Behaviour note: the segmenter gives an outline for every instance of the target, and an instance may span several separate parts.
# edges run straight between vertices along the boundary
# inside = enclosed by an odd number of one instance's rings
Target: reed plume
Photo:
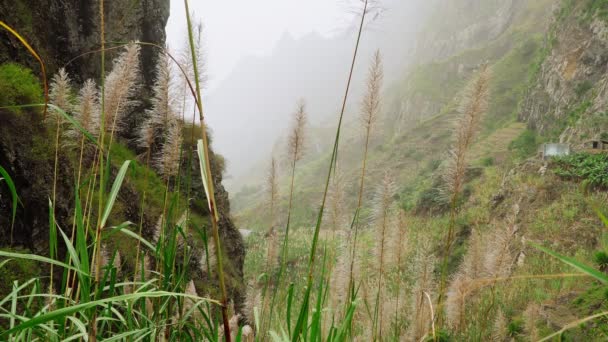
[[[429,333],[433,319],[430,308],[427,303],[426,294],[424,293],[433,294],[435,291],[435,279],[434,274],[435,258],[431,250],[431,245],[428,240],[418,241],[418,247],[414,261],[414,270],[411,272],[417,276],[412,293],[412,322],[409,328],[408,335],[412,341],[420,341],[423,337]]]
[[[105,79],[104,98],[104,121],[103,126],[106,131],[112,133],[122,131],[122,119],[126,111],[132,103],[131,98],[136,93],[137,87],[137,82],[140,76],[139,58],[140,50],[139,44],[131,43],[125,47],[124,51],[114,60],[112,70]]]
[[[286,228],[281,255],[283,268],[286,261],[289,238],[290,223],[293,204],[293,199],[295,180],[295,174],[298,161],[300,161],[304,153],[305,133],[305,128],[307,121],[306,109],[304,100],[300,100],[297,106],[297,109],[294,114],[290,135],[288,138],[288,154],[291,166],[291,176],[287,217]]]
[[[49,98],[50,102],[61,109],[66,112],[72,112],[72,105],[70,99],[71,85],[71,81],[68,74],[64,68],[60,68],[58,72],[53,78],[50,87]],[[58,120],[62,120],[63,116],[53,109],[50,111],[55,114],[55,115]]]
[[[537,327],[537,321],[539,320],[541,312],[540,311],[541,309],[539,304],[535,303],[530,303],[527,307],[523,314],[525,325],[525,330],[528,335],[528,339],[532,341],[536,341],[539,339],[540,335],[539,331]]]
[[[384,76],[382,58],[380,50],[377,50],[374,55],[368,74],[366,85],[367,89],[361,105],[362,111],[360,115],[363,128],[366,130],[366,139],[367,137],[367,131],[371,131],[373,125],[377,120],[381,110],[381,90]]]
[[[439,308],[437,320],[438,328],[442,328],[444,315],[443,310],[447,280],[447,267],[455,235],[455,229],[458,205],[465,181],[465,176],[468,165],[468,152],[474,141],[482,118],[488,108],[489,88],[491,74],[489,66],[483,66],[479,72],[465,89],[459,110],[459,118],[454,133],[454,143],[448,157],[443,176],[445,187],[444,191],[449,200],[450,211],[448,227],[445,238],[443,253],[443,259],[441,267],[441,275],[437,306]]]
[[[300,100],[297,106],[297,109],[294,114],[290,135],[288,139],[288,154],[292,165],[300,161],[302,157],[304,152],[305,134],[305,127],[307,123],[306,104],[304,100]]]
[[[399,318],[399,313],[401,312],[403,285],[402,279],[404,276],[405,271],[404,262],[404,258],[407,254],[408,246],[407,224],[405,210],[399,210],[398,213],[396,225],[397,229],[395,233],[395,237],[391,239],[393,246],[390,248],[395,256],[396,268],[396,282],[397,284],[396,289],[394,318],[395,324],[395,332],[394,336],[398,339],[401,335],[401,326]]]
[[[303,99],[298,102],[296,110],[293,115],[293,120],[288,139],[287,154],[289,159],[291,176],[290,181],[290,186],[287,213],[286,227],[281,249],[280,256],[281,261],[278,276],[276,282],[277,289],[281,286],[282,275],[286,267],[289,244],[289,236],[294,193],[295,175],[298,161],[303,157],[305,140],[305,129],[307,122],[306,104]],[[268,317],[272,317],[276,296],[278,291],[273,291],[273,294]]]
[[[387,262],[387,252],[393,223],[391,219],[392,213],[395,209],[394,204],[395,185],[393,180],[389,173],[387,172],[377,190],[374,198],[375,206],[373,216],[374,224],[376,229],[375,234],[375,239],[376,243],[374,252],[376,259],[376,268],[378,271],[377,279],[374,318],[374,340],[382,339],[383,313],[383,291]]]
[[[81,126],[92,135],[97,136],[99,129],[99,117],[100,113],[98,91],[94,80],[88,79],[84,84],[79,93],[77,104],[74,110],[74,116]],[[84,139],[84,137],[80,130],[71,127],[66,133],[69,137]]]
[[[278,236],[275,230],[275,219],[276,202],[279,194],[278,191],[278,165],[274,156],[271,161],[266,180],[266,188],[269,211],[269,226],[267,234],[267,254],[266,258],[267,260],[266,271],[268,275],[274,267],[277,258]]]
[[[493,232],[493,236],[488,242],[488,246],[484,260],[484,269],[487,277],[493,278],[506,277],[510,276],[512,270],[516,263],[516,256],[513,250],[513,247],[518,229],[516,222],[520,209],[519,204],[515,204],[512,209],[512,213],[507,217],[507,221],[504,227],[499,227]]]
[[[508,328],[508,323],[507,319],[504,314],[504,312],[500,309],[498,309],[495,316],[491,339],[494,342],[503,342],[507,338],[509,333]]]
[[[146,110],[147,118],[140,129],[137,142],[140,147],[150,149],[151,147],[158,138],[163,136],[175,117],[174,102],[170,93],[171,83],[171,75],[168,58],[165,53],[159,53],[158,63],[156,67],[156,78],[153,90],[153,97],[151,100],[152,105],[150,109]]]
[[[51,84],[50,93],[50,101],[58,107],[67,112],[71,112],[70,93],[70,80],[66,71],[62,67],[57,75],[54,76]],[[63,121],[63,117],[59,111],[53,110],[50,112],[54,114],[56,124],[55,141],[54,169],[53,178],[52,195],[51,199],[53,213],[55,209],[57,188],[58,169],[61,129]],[[49,237],[50,241],[53,241],[57,235],[56,230],[56,223],[52,220],[50,223]],[[50,269],[50,292],[53,293],[53,283],[54,265],[51,264]],[[52,258],[56,257],[56,247],[51,243],[49,250],[50,257]],[[13,233],[14,225],[11,225],[10,240],[12,246],[13,241]]]
[[[371,137],[374,124],[381,110],[381,99],[380,92],[382,87],[383,75],[382,59],[379,50],[375,54],[367,78],[367,91],[362,102],[361,111],[361,123],[365,133],[364,148],[359,185],[357,205],[355,210],[354,229],[351,250],[351,270],[349,273],[349,293],[353,293],[355,280],[353,276],[353,268],[354,256],[356,252],[359,227],[358,217],[363,203],[363,197],[365,180],[367,169],[367,161]],[[363,17],[365,17],[365,11],[368,9],[367,2],[365,4]]]
[[[182,130],[181,123],[174,118],[170,123],[168,128],[166,137],[161,149],[160,154],[156,161],[158,169],[166,181],[173,177],[177,176],[180,163],[180,152],[182,144]]]
[[[201,318],[201,314],[196,308],[196,301],[187,297],[184,301],[183,310],[182,308],[181,316],[183,316],[192,309],[195,321],[197,321]],[[184,293],[187,295],[199,297],[193,280],[190,280],[187,284]]]
[[[457,331],[465,326],[465,308],[467,297],[471,295],[473,286],[475,280],[485,275],[484,268],[484,259],[486,252],[484,245],[485,241],[476,229],[473,229],[469,241],[469,245],[458,271],[453,277],[447,290],[447,295],[445,305],[447,321],[451,328]]]
[[[328,196],[329,207],[328,208],[328,224],[332,234],[332,240],[338,231],[344,229],[346,224],[346,220],[345,213],[346,209],[345,204],[346,195],[345,190],[345,178],[343,172],[338,169],[335,173],[330,185]]]
[[[199,260],[199,268],[202,274],[209,276],[211,275],[213,269],[213,265],[217,264],[217,256],[215,248],[213,244],[211,244],[206,246]]]

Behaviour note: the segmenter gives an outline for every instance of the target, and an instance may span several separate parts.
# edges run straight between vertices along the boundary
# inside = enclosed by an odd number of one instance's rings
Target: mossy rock
[[[38,79],[33,74],[31,70],[14,63],[5,63],[0,66],[0,106],[10,106],[35,103],[41,103],[43,99],[42,96],[43,92]]]

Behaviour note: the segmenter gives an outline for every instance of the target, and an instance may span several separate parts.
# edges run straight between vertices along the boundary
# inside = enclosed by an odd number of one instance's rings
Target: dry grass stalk
[[[332,233],[332,240],[335,236],[336,232],[346,227],[346,219],[345,214],[346,210],[345,205],[346,194],[344,190],[345,184],[344,174],[339,170],[335,172],[330,185],[328,197],[329,206],[327,207],[328,223]]]
[[[268,198],[269,216],[269,226],[266,238],[266,245],[267,249],[266,260],[266,272],[269,276],[277,261],[278,241],[278,235],[275,229],[275,216],[276,202],[278,198],[278,164],[274,156],[271,160],[266,181],[266,190]],[[265,303],[268,296],[264,295],[264,303]],[[264,309],[267,308],[265,304]]]
[[[412,341],[418,341],[430,332],[433,319],[431,311],[427,301],[425,293],[434,293],[435,287],[434,271],[435,263],[435,258],[432,252],[430,241],[419,241],[414,264],[414,268],[413,272],[417,277],[412,294],[412,321],[407,334]]]
[[[394,203],[395,185],[393,179],[387,171],[377,191],[374,199],[375,207],[373,215],[374,223],[376,228],[375,235],[375,239],[376,243],[374,251],[376,259],[376,268],[378,271],[377,278],[374,320],[374,339],[382,339],[383,315],[383,292],[387,262],[387,254],[392,226],[391,217],[394,210]]]
[[[477,75],[469,84],[465,90],[459,111],[460,115],[454,134],[455,141],[449,155],[443,176],[445,187],[444,192],[448,198],[450,209],[450,219],[444,245],[438,301],[438,328],[441,329],[444,317],[442,308],[444,304],[447,281],[447,266],[455,236],[455,225],[458,208],[458,204],[465,182],[466,170],[468,166],[468,152],[474,141],[482,118],[488,108],[489,89],[491,74],[489,66],[483,66]]]
[[[397,217],[395,237],[391,239],[393,246],[389,249],[392,251],[396,265],[396,282],[397,284],[394,307],[394,314],[395,337],[399,337],[401,334],[401,320],[399,319],[402,305],[402,293],[404,288],[402,279],[405,275],[404,258],[407,253],[408,245],[407,224],[405,211],[399,210]]]
[[[70,80],[65,70],[62,67],[57,75],[54,76],[51,84],[50,93],[50,101],[58,107],[67,112],[71,112],[71,105],[69,101],[70,93]],[[51,112],[54,116],[56,124],[54,166],[52,196],[53,211],[56,204],[57,183],[59,155],[60,144],[61,126],[63,122],[63,116],[58,111],[52,110]],[[50,279],[53,279],[54,264],[50,266]],[[10,240],[11,246],[13,242],[13,229],[11,226]],[[53,291],[53,283],[51,280],[50,285],[51,294]],[[55,257],[51,251],[51,258]],[[52,229],[55,229],[54,222]]]
[[[362,123],[365,133],[364,151],[363,156],[361,170],[356,211],[357,216],[362,207],[365,180],[367,168],[367,160],[373,125],[381,109],[381,103],[380,92],[382,85],[383,75],[383,71],[380,53],[377,51],[371,66],[367,80],[367,92],[362,103],[361,118]],[[354,256],[357,249],[357,242],[359,226],[358,219],[354,224],[354,232],[351,249],[351,264],[355,260]],[[353,291],[355,283],[353,271],[353,265],[351,265],[351,270],[349,276],[349,294]]]

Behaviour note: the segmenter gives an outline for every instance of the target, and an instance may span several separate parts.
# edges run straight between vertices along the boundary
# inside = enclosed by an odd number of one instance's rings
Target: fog
[[[204,96],[207,121],[212,130],[214,148],[227,159],[226,183],[231,191],[241,184],[240,180],[258,163],[269,159],[276,140],[285,135],[292,114],[299,99],[306,99],[311,125],[335,126],[350,66],[359,17],[356,13],[362,6],[358,0],[344,1],[313,0],[304,2],[293,0],[272,0],[260,2],[242,1],[206,1],[192,2],[192,9],[205,25],[205,42],[209,82]],[[384,56],[386,84],[403,75],[415,52],[415,37],[426,20],[432,1],[418,0],[412,1],[386,0],[369,15],[353,82],[353,90],[347,110],[347,121],[355,116],[367,66],[374,51],[379,48]],[[172,48],[183,44],[185,31],[183,1],[172,0],[172,13],[167,28],[168,42]]]

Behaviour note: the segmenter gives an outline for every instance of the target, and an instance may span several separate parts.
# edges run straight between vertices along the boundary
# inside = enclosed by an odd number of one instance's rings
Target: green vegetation
[[[534,155],[538,149],[540,139],[535,131],[527,129],[518,137],[510,143],[509,148],[514,154],[516,158],[521,160]]]
[[[178,119],[162,122],[171,114],[158,80],[146,119],[153,125],[139,127],[136,154],[120,127],[104,126],[92,142],[73,126],[77,123],[91,133],[96,127],[85,120],[83,96],[75,97],[71,88],[61,90],[61,77],[56,77],[51,91],[53,104],[63,101],[72,121],[52,106],[48,122],[36,122],[44,131],[32,138],[32,159],[40,163],[55,159],[54,174],[44,174],[50,185],[48,255],[36,255],[21,249],[0,249],[0,269],[9,281],[0,283],[0,340],[105,340],[222,341],[230,335],[238,341],[402,341],[522,341],[554,338],[586,341],[606,336],[608,263],[602,211],[606,209],[604,191],[608,186],[608,156],[580,153],[546,162],[530,158],[547,138],[515,121],[530,87],[536,80],[540,65],[549,52],[534,20],[544,8],[536,3],[524,8],[533,14],[513,18],[514,26],[493,41],[444,60],[418,66],[391,90],[389,103],[410,100],[428,104],[427,112],[407,122],[411,127],[395,127],[392,106],[371,130],[380,100],[380,86],[369,80],[364,105],[368,137],[362,142],[352,123],[340,123],[328,151],[305,157],[299,156],[303,123],[294,129],[291,144],[291,169],[274,174],[266,185],[252,184],[238,194],[239,219],[255,230],[246,238],[245,281],[231,262],[226,240],[237,231],[223,229],[231,214],[218,207],[226,202],[213,189],[224,168],[223,158],[210,153],[205,127],[187,125]],[[30,72],[14,65],[0,66],[0,90],[6,89],[7,103],[41,102],[41,88]],[[110,73],[97,91],[119,122],[133,85],[112,90],[130,77]],[[586,101],[571,104],[572,110],[556,125],[562,128],[603,119],[602,115],[585,116],[594,103]],[[228,301],[247,285],[247,308],[233,308]],[[595,85],[583,81],[572,88],[583,99]],[[378,54],[370,78],[379,81],[381,71]],[[486,15],[499,2],[486,2],[476,15]],[[472,76],[469,97],[458,96]],[[0,190],[4,197],[8,176],[0,175]],[[54,190],[64,182],[75,183],[75,189]],[[1,72],[17,77],[20,82],[4,81]],[[131,44],[115,64],[137,49]],[[190,44],[193,61],[197,59],[191,30]],[[460,101],[469,109],[460,114],[455,110]],[[55,217],[60,203],[68,217]],[[162,133],[144,134],[156,124]],[[486,62],[494,69],[492,77],[482,65]],[[198,105],[203,106],[199,87],[196,81]],[[112,124],[103,111],[99,122]],[[469,105],[488,102],[488,109]],[[588,188],[565,180],[583,182]]]
[[[584,18],[588,20],[596,16],[600,19],[605,20],[603,21],[608,21],[608,1],[604,0],[587,0],[587,4],[584,13]]]
[[[580,153],[570,155],[555,160],[557,167],[555,173],[561,177],[572,180],[582,181],[593,187],[605,188],[608,187],[608,155],[603,153],[598,154]]]
[[[14,63],[7,63],[0,65],[0,106],[12,106],[27,103],[38,103],[42,101],[42,91],[39,80],[33,75],[31,70]]]

